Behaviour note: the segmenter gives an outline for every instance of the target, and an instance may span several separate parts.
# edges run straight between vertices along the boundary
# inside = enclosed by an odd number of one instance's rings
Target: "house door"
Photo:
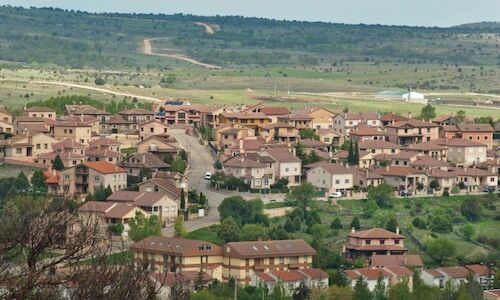
[[[31,157],[33,153],[32,152],[32,147],[27,147],[26,151],[26,155],[29,157]]]

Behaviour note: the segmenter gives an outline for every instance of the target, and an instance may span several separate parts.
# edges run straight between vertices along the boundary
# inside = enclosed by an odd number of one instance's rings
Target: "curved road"
[[[208,189],[208,183],[204,178],[206,172],[213,172],[214,159],[209,152],[207,148],[199,143],[198,138],[186,134],[184,129],[170,129],[168,133],[176,138],[182,148],[188,152],[190,161],[187,175],[189,178],[189,188],[194,189],[206,195],[208,200],[209,209],[205,217],[184,222],[187,231],[192,231],[218,223],[220,218],[217,208],[228,195],[222,193],[218,193]],[[164,235],[173,235],[173,225],[164,230]]]
[[[220,66],[203,63],[194,59],[188,57],[181,54],[167,54],[154,52],[151,43],[151,41],[166,39],[168,38],[152,38],[150,39],[144,39],[143,42],[143,53],[147,55],[166,57],[184,61],[210,69],[223,69]]]

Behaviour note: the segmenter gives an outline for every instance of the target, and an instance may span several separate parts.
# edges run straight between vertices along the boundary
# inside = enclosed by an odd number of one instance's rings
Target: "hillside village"
[[[309,107],[293,111],[285,107],[268,106],[263,104],[223,106],[192,104],[182,101],[166,101],[150,109],[128,108],[115,115],[86,104],[66,105],[64,115],[49,107],[34,106],[25,108],[22,116],[13,116],[4,110],[0,111],[0,156],[3,164],[33,170],[27,177],[32,178],[43,172],[47,197],[74,199],[80,220],[96,220],[103,240],[110,234],[126,242],[126,250],[132,253],[135,266],[152,271],[151,280],[162,287],[159,295],[167,300],[181,282],[192,292],[215,281],[236,283],[241,286],[266,286],[269,292],[282,283],[288,296],[303,285],[310,289],[325,289],[332,284],[328,273],[312,265],[318,250],[302,239],[279,239],[225,242],[221,246],[207,241],[186,239],[179,229],[185,221],[194,230],[219,223],[217,208],[223,198],[236,195],[248,200],[260,197],[281,201],[306,184],[313,185],[318,200],[332,203],[365,199],[370,189],[389,186],[392,197],[401,198],[497,193],[500,187],[500,147],[494,139],[495,129],[489,124],[477,124],[469,118],[452,114],[436,116],[370,112],[334,112],[321,107]],[[449,285],[455,288],[473,279],[486,291],[492,288],[495,277],[489,265],[474,264],[428,268],[418,254],[408,253],[404,235],[398,226],[393,231],[382,228],[359,229],[353,226],[340,253],[348,261],[364,261],[363,265],[346,268],[342,271],[352,289],[362,280],[372,292],[381,280],[387,287],[403,283],[412,291],[416,271],[425,284],[443,289]],[[131,222],[139,215],[148,218],[155,215],[162,232],[134,241]]]

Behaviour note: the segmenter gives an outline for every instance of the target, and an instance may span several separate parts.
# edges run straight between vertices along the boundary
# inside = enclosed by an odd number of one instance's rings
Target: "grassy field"
[[[423,106],[419,104],[375,99],[375,93],[386,90],[401,90],[396,80],[410,82],[404,74],[409,74],[409,66],[391,65],[378,65],[357,63],[343,67],[337,71],[326,72],[320,68],[309,67],[269,68],[252,67],[218,70],[207,70],[196,68],[181,68],[160,72],[152,70],[142,70],[134,72],[78,70],[68,70],[4,69],[0,81],[0,103],[11,109],[19,109],[29,102],[62,95],[85,95],[101,101],[120,100],[125,97],[80,88],[38,83],[38,81],[63,82],[101,88],[112,91],[161,99],[182,99],[196,103],[213,104],[248,104],[262,102],[272,106],[283,105],[293,108],[316,105],[325,107],[335,111],[341,111],[348,107],[350,111],[368,111],[410,113],[417,116]],[[435,105],[438,114],[465,110],[468,116],[474,117],[487,116],[500,116],[500,111],[477,107],[466,107],[442,105]],[[493,95],[489,96],[466,94],[467,89],[457,91],[445,89],[439,92],[422,90],[433,94],[430,98],[476,100],[490,100],[497,98]],[[434,65],[421,67],[421,76],[425,77],[433,72],[439,73],[439,67]],[[94,81],[96,77],[103,78],[107,81],[104,86],[95,86]],[[165,84],[160,81],[167,76],[175,76],[173,83]],[[483,80],[489,84],[496,84],[494,80]],[[478,72],[479,69],[471,67],[470,72]],[[461,73],[466,73],[468,69],[464,67]],[[376,70],[382,68],[387,71]]]
[[[489,250],[464,239],[459,233],[466,222],[460,214],[460,205],[467,196],[451,196],[449,197],[419,198],[397,199],[393,200],[394,207],[390,209],[380,209],[370,218],[362,218],[364,201],[352,200],[338,201],[338,205],[333,205],[327,202],[314,202],[313,206],[319,211],[322,223],[328,225],[338,216],[343,226],[342,230],[331,230],[325,239],[333,250],[339,252],[350,230],[350,224],[354,216],[359,216],[362,229],[379,227],[381,222],[386,222],[389,216],[395,216],[401,227],[404,235],[406,235],[405,244],[410,253],[420,254],[427,266],[436,266],[435,262],[409,235],[410,231],[419,241],[424,242],[432,236],[437,237],[444,237],[454,242],[457,248],[455,258],[447,262],[451,265],[458,263],[457,258],[473,261],[488,254]],[[453,221],[453,232],[445,234],[414,228],[412,221],[415,216],[427,216],[439,212],[445,212]],[[496,197],[494,203],[496,207],[494,211],[483,209],[483,216],[480,221],[472,223],[476,231],[472,239],[476,239],[480,236],[497,236],[496,232],[500,226],[500,221],[493,218],[500,213],[500,198]],[[188,238],[205,240],[221,245],[222,242],[217,235],[217,226],[212,226],[188,233]],[[313,238],[308,234],[303,226],[302,230],[291,234],[292,238],[302,238],[310,243]],[[272,225],[284,224],[286,217],[270,219]]]

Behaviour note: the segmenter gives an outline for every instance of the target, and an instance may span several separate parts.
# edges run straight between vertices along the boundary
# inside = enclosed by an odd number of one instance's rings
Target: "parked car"
[[[212,173],[210,172],[206,172],[205,177],[204,176],[205,180],[211,180],[212,176]]]
[[[482,188],[481,191],[483,192],[487,192],[487,193],[491,192],[495,192],[496,188],[497,187],[491,186],[486,186]]]
[[[340,192],[333,192],[329,194],[328,197],[329,198],[340,198],[342,197],[342,193]]]
[[[401,191],[400,192],[400,196],[406,197],[408,196],[412,196],[412,192],[411,191],[403,190]]]

